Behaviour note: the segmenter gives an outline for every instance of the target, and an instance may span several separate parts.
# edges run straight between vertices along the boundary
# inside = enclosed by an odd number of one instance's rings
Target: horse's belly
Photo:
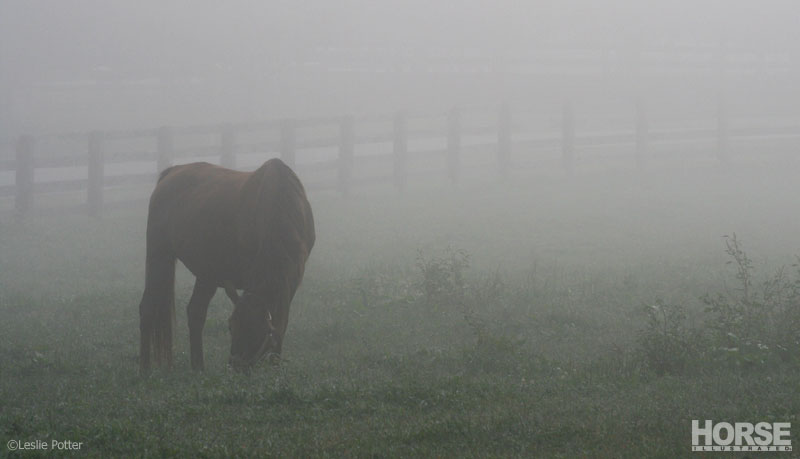
[[[235,248],[229,243],[224,243],[225,239],[196,237],[191,237],[174,242],[177,257],[197,278],[216,283],[218,286],[222,286],[225,281],[232,281],[238,285],[241,281],[240,264],[235,261]]]

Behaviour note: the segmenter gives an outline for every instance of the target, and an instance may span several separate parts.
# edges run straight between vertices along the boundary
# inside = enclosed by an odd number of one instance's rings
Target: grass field
[[[383,188],[360,191],[345,199],[324,193],[311,196],[319,236],[303,284],[293,304],[283,363],[276,367],[263,364],[247,375],[227,370],[229,300],[221,293],[213,300],[205,330],[206,372],[191,372],[184,310],[193,280],[183,266],[178,266],[176,366],[146,378],[138,375],[138,303],[143,285],[145,210],[111,213],[102,218],[37,216],[21,221],[5,216],[0,223],[0,440],[83,442],[78,452],[56,451],[63,455],[226,457],[278,456],[525,457],[746,457],[741,455],[691,453],[691,420],[792,422],[792,444],[800,445],[800,357],[793,348],[745,355],[745,345],[723,347],[715,326],[721,319],[701,297],[721,293],[731,305],[762,304],[752,298],[741,303],[736,260],[725,253],[725,235],[737,234],[751,260],[754,293],[783,265],[790,286],[800,248],[797,173],[764,167],[745,170],[681,169],[645,176],[608,172],[584,177],[465,182],[457,188],[418,183],[402,196]],[[789,292],[768,311],[765,320],[743,328],[762,347],[800,306]],[[789,457],[792,453],[769,453],[763,457]],[[18,455],[2,445],[0,455]],[[53,454],[50,449],[23,455]]]

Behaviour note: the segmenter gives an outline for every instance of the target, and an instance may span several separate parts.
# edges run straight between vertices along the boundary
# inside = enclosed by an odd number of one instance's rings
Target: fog
[[[2,3],[0,46],[2,137],[29,133],[260,120],[301,115],[380,113],[402,108],[444,110],[456,105],[493,104],[506,100],[532,106],[554,94],[571,94],[591,86],[595,94],[643,86],[644,90],[676,91],[693,98],[692,90],[707,92],[721,82],[718,71],[704,66],[729,67],[731,91],[751,92],[786,84],[780,77],[797,70],[797,22],[800,6],[794,1],[566,1],[496,2],[474,1],[437,2],[415,1],[263,1],[202,2],[192,1],[8,1]]]
[[[735,446],[753,446],[741,438],[740,423],[764,422],[798,444],[800,352],[800,179],[800,2],[793,0],[263,0],[0,0],[0,436],[7,450],[76,450],[92,456],[245,457],[460,457],[675,457],[735,442],[697,432],[692,421],[736,424]],[[750,427],[757,444],[792,449]],[[292,306],[263,299],[277,290]],[[306,269],[297,293],[279,290],[295,282]],[[298,258],[315,239],[308,261]]]

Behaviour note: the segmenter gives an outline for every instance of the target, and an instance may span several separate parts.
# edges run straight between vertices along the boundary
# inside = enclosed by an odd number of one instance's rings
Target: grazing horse
[[[229,323],[231,338],[230,364],[237,370],[247,369],[267,354],[279,356],[288,322],[289,306],[303,277],[306,262],[315,241],[314,220],[303,186],[293,171],[279,159],[270,159],[254,172],[240,172],[201,162],[170,167],[162,172],[150,199],[147,226],[145,286],[140,306],[140,369],[147,374],[153,359],[157,365],[172,366],[172,334],[174,319],[175,260],[179,260],[197,277],[187,309],[192,369],[203,369],[202,333],[209,304],[218,287],[223,287],[235,305]]]

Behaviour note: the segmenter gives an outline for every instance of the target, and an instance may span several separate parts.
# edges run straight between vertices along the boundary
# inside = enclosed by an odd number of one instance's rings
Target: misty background
[[[109,1],[5,0],[0,3],[0,137],[43,133],[260,120],[297,116],[381,113],[397,110],[445,110],[454,106],[493,105],[505,100],[523,107],[540,107],[569,98],[594,107],[601,117],[609,103],[644,93],[664,112],[669,104],[684,104],[677,112],[708,105],[720,90],[733,94],[737,111],[770,115],[791,113],[799,98],[794,81],[800,68],[800,46],[797,39],[800,5],[792,0],[561,1],[322,1]]]
[[[98,456],[363,456],[436,457],[466,454],[512,457],[681,457],[690,450],[691,420],[792,422],[795,448],[800,443],[800,333],[800,179],[800,0],[581,0],[481,1],[381,0],[230,1],[0,0],[0,430],[7,440],[65,439],[86,443],[82,452]],[[231,303],[220,291],[212,301],[204,331],[207,372],[190,371],[186,307],[195,276],[178,263],[175,293],[175,367],[145,378],[139,375],[140,302],[144,285],[147,203],[160,171],[172,164],[205,161],[251,171],[274,155],[283,158],[301,177],[313,209],[317,239],[293,306],[281,365],[259,365],[248,375],[228,371]]]

